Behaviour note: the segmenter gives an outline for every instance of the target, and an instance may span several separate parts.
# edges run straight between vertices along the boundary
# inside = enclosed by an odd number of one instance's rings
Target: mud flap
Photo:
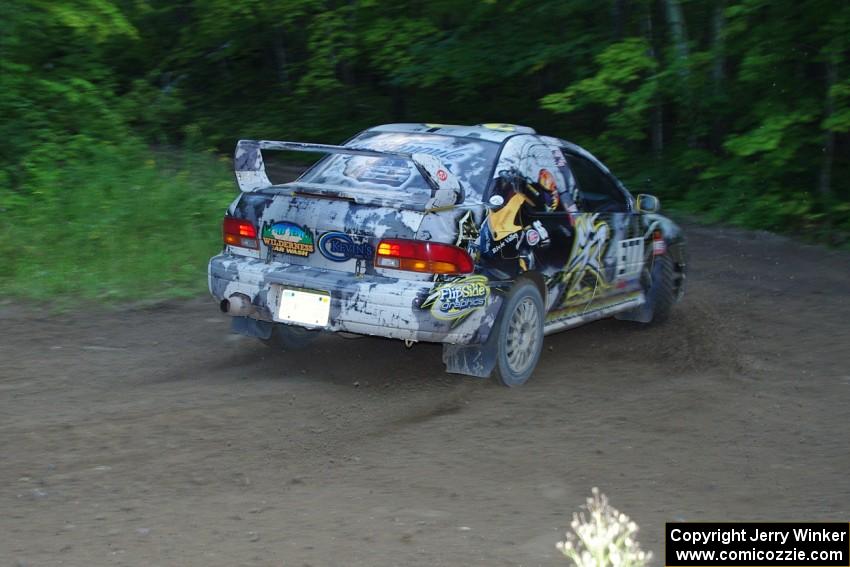
[[[270,339],[274,323],[255,319],[248,317],[232,317],[231,328],[232,333],[264,339]]]
[[[489,378],[494,370],[497,360],[497,353],[496,344],[499,334],[498,329],[494,327],[485,343],[468,345],[462,344],[443,344],[442,359],[448,373],[460,374],[483,378]]]
[[[647,302],[637,308],[623,312],[615,314],[614,317],[619,320],[623,320],[644,323],[648,323],[652,321],[654,309],[649,298],[647,298]]]

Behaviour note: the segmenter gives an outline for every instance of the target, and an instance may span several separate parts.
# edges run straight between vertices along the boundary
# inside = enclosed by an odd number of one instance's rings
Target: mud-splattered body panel
[[[356,137],[344,147],[312,145],[334,153],[291,184],[247,188],[228,209],[228,217],[250,223],[256,230],[256,248],[229,245],[209,262],[209,290],[219,301],[238,296],[250,302],[249,316],[263,332],[272,323],[292,323],[289,301],[317,301],[326,303],[319,328],[411,340],[475,346],[488,340],[506,294],[520,277],[536,282],[545,300],[547,333],[606,316],[636,312],[644,303],[645,270],[655,254],[672,249],[684,281],[684,242],[676,226],[664,217],[636,212],[634,199],[594,156],[565,141],[534,134],[532,130],[508,125],[470,127],[403,125],[382,125]],[[434,243],[458,248],[472,260],[470,271],[448,274],[404,270],[375,260],[385,242]],[[265,178],[259,148],[277,144],[290,149],[293,143],[240,143],[237,158],[238,175],[254,183]],[[316,327],[296,318],[297,325]]]

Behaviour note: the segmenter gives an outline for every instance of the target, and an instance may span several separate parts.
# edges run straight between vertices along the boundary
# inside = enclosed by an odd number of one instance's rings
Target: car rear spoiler
[[[250,140],[240,140],[237,144],[234,161],[234,166],[237,183],[241,191],[248,192],[273,185],[267,176],[261,150],[273,150],[355,155],[373,157],[389,157],[411,161],[433,190],[432,196],[426,205],[426,209],[432,209],[451,206],[463,200],[463,190],[458,179],[437,157],[427,154],[384,151],[362,148],[332,145],[286,141]]]

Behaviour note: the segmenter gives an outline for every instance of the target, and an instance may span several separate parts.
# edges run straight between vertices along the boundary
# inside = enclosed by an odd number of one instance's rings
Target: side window
[[[564,153],[577,185],[577,202],[579,209],[583,212],[628,212],[628,204],[625,196],[610,176],[604,172],[592,162],[584,158],[567,153]]]
[[[569,186],[563,174],[565,162],[562,155],[558,149],[547,145],[534,145],[529,149],[523,161],[522,172],[530,182],[527,196],[533,200],[535,209],[541,212],[565,212],[572,203],[572,197],[568,191]]]

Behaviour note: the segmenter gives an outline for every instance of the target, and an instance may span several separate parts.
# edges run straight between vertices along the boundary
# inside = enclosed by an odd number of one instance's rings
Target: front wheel
[[[529,379],[537,364],[542,350],[544,310],[542,297],[535,284],[530,281],[521,281],[512,290],[505,300],[497,327],[494,331],[497,335],[495,378],[497,382],[507,387],[521,386]]]
[[[667,253],[654,257],[651,269],[648,272],[645,284],[645,291],[649,315],[647,323],[660,324],[667,321],[676,302],[673,260]]]

